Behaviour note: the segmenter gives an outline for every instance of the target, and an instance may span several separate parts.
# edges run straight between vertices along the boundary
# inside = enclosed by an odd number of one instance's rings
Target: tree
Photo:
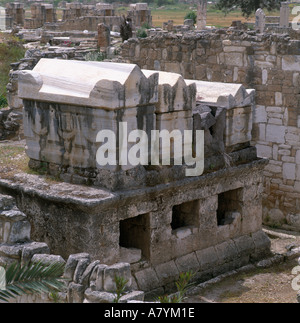
[[[120,33],[123,43],[126,39],[127,40],[132,37],[132,22],[131,18],[125,18],[124,14],[120,25]]]
[[[264,9],[264,8],[270,11],[275,9],[279,9],[280,7],[281,0],[218,0],[216,7],[221,10],[222,10],[226,13],[227,13],[237,8],[240,8],[244,16],[248,17],[258,9],[260,8]]]
[[[17,262],[5,267],[5,271],[1,271],[0,283],[4,281],[6,285],[0,289],[0,300],[6,302],[7,302],[12,298],[26,294],[39,294],[43,292],[49,293],[50,292],[62,290],[65,286],[65,285],[61,277],[63,276],[65,264],[59,263],[45,264],[41,262],[22,265],[20,263]]]
[[[196,24],[197,20],[197,15],[196,13],[192,11],[192,12],[187,13],[185,17],[184,16],[185,21],[187,19],[192,19],[194,24]]]

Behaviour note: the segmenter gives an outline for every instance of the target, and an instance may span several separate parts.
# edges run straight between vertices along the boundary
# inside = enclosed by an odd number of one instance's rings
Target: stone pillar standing
[[[5,8],[4,8],[0,6],[0,31],[5,31],[6,29],[6,15]]]
[[[265,28],[265,15],[264,11],[260,8],[256,10],[255,17],[256,19],[255,24],[255,28],[257,31],[258,29],[260,33],[263,33]]]
[[[106,48],[110,46],[110,30],[108,26],[103,23],[99,23],[101,24],[98,24],[98,47],[102,48]]]
[[[280,27],[287,28],[289,27],[289,17],[290,13],[289,2],[283,2],[281,3],[280,14]]]
[[[201,30],[206,29],[207,13],[207,0],[199,0],[197,14],[197,30]]]

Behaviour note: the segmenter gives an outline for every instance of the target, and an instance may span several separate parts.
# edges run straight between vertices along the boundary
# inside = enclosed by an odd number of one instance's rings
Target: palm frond
[[[59,291],[63,289],[65,285],[61,277],[62,277],[65,265],[61,263],[56,263],[46,264],[41,262],[33,263],[28,263],[22,266],[20,263],[16,262],[6,267],[5,270],[6,286],[4,290],[0,290],[0,300],[7,302],[10,298],[14,298],[26,294],[39,294],[44,292],[47,293],[53,291]]]

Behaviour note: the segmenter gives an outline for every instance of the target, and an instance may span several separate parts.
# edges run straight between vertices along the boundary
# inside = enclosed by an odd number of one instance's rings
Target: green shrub
[[[8,105],[8,103],[6,97],[3,95],[1,95],[0,98],[0,109],[3,108],[7,107]]]
[[[21,41],[17,38],[7,34],[0,33],[0,63],[1,61],[0,68],[0,108],[7,105],[6,96],[6,86],[9,81],[9,73],[11,68],[10,64],[18,61],[25,56],[25,50],[23,46]]]
[[[85,60],[88,61],[99,61],[99,62],[104,60],[108,57],[107,56],[105,52],[90,52],[85,56]]]
[[[194,11],[190,11],[192,12],[187,13],[185,17],[184,16],[185,21],[187,19],[192,19],[194,24],[196,24],[197,19],[197,15]]]
[[[145,22],[146,23],[143,23],[141,27],[145,29],[151,29],[151,25],[150,27],[149,23]]]
[[[142,28],[141,28],[139,29],[138,29],[136,34],[138,38],[147,38],[148,35],[147,34],[146,29]]]

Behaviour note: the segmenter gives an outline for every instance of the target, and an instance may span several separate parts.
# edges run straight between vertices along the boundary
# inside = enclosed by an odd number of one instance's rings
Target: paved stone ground
[[[286,257],[288,251],[293,248],[300,246],[300,233],[277,230],[266,228],[267,232],[271,238],[272,244],[272,251],[277,254],[285,256],[285,261],[275,264],[268,268],[251,266],[244,271],[234,273],[214,283],[206,284],[208,286],[201,289],[195,294],[186,298],[185,302],[192,303],[297,303],[297,291],[293,290],[292,282],[297,276],[292,274],[292,270],[295,266],[299,265],[297,261],[299,256],[293,259]]]

